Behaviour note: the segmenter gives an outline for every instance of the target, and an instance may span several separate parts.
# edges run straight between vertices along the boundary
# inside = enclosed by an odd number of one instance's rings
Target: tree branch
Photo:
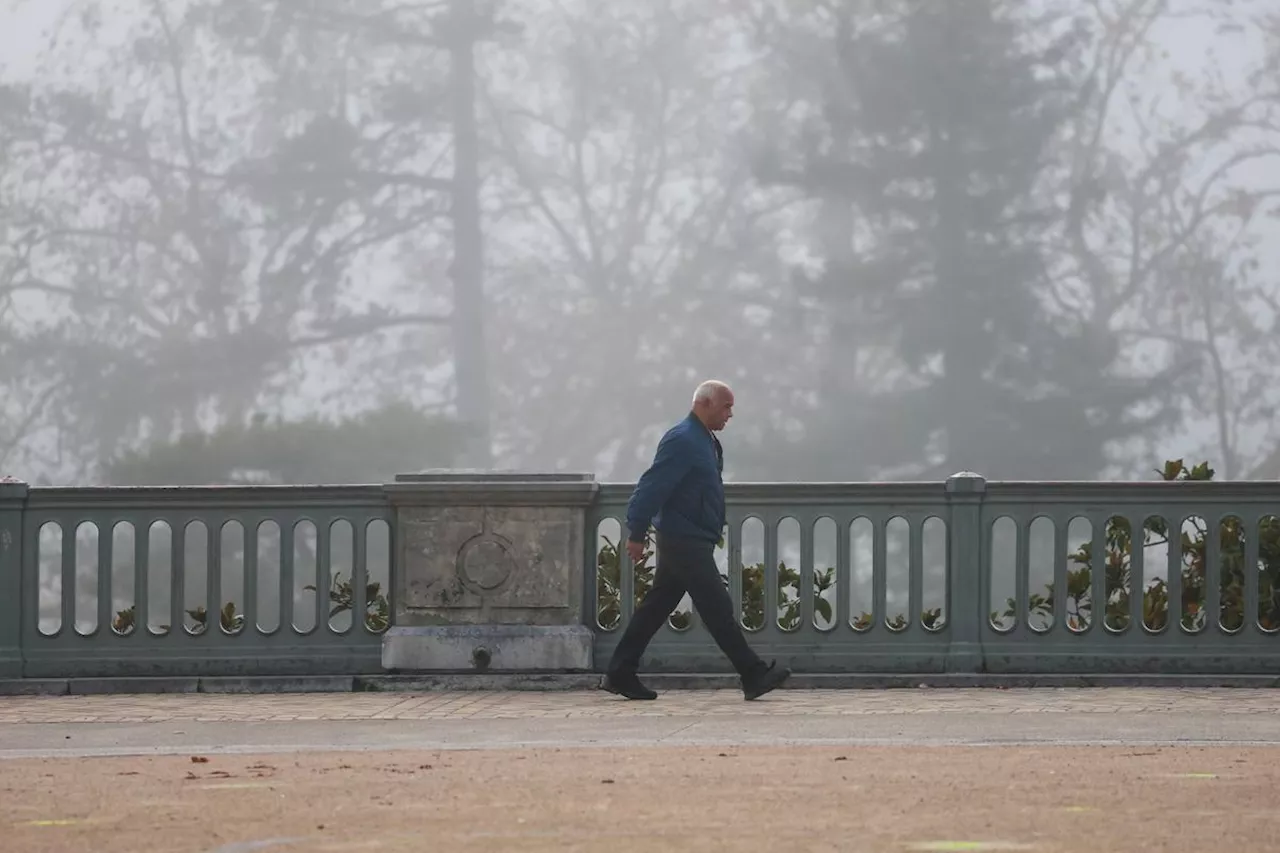
[[[429,326],[427,327],[448,327],[453,319],[448,315],[410,314],[381,318],[370,316],[345,318],[339,323],[333,323],[334,328],[311,335],[302,335],[291,338],[285,348],[293,350],[304,349],[336,343],[366,336],[381,331],[397,328]]]

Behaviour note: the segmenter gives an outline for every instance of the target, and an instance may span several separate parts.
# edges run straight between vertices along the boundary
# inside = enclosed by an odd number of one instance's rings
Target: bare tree
[[[401,262],[411,275],[405,286],[438,297],[439,289],[419,277],[451,279],[452,395],[459,419],[469,427],[469,447],[464,455],[468,464],[488,468],[492,459],[487,302],[484,289],[485,241],[480,207],[482,146],[476,121],[476,49],[503,31],[496,4],[464,0],[428,0],[406,3],[323,0],[303,6],[286,2],[249,3],[244,0],[199,0],[240,50],[270,61],[290,83],[273,101],[278,109],[290,114],[309,101],[297,91],[315,89],[308,73],[320,64],[328,67],[317,79],[352,105],[347,120],[355,134],[374,134],[397,159],[378,170],[353,161],[350,168],[371,186],[413,188],[431,193],[434,206],[444,205],[452,228],[451,252],[429,244],[420,260],[407,245]],[[305,47],[317,43],[327,45],[341,57],[338,61]],[[406,359],[430,357],[424,347],[408,344]],[[283,52],[278,46],[282,40],[293,43]]]
[[[33,140],[25,153],[26,192],[39,200],[28,260],[11,285],[15,292],[41,292],[57,320],[29,339],[29,358],[46,358],[62,381],[54,396],[66,444],[79,446],[85,458],[107,459],[122,446],[219,421],[241,422],[253,409],[287,406],[301,382],[328,377],[331,391],[352,387],[342,369],[352,345],[408,329],[448,329],[451,317],[422,298],[411,304],[365,272],[392,264],[424,230],[431,231],[448,214],[447,181],[398,171],[409,143],[349,117],[358,110],[340,87],[311,92],[288,112],[272,112],[263,93],[288,87],[291,68],[249,63],[208,6],[147,1],[122,47],[107,54],[94,87],[68,83],[60,65],[72,62],[77,46],[70,33],[91,44],[98,38],[95,18],[87,16],[48,54],[44,77],[22,118]],[[320,61],[314,71],[334,73],[333,64]]]
[[[25,192],[27,180],[22,167],[32,144],[31,129],[25,120],[30,106],[30,91],[23,86],[0,86],[0,470],[21,473],[23,477],[39,481],[41,472],[58,466],[56,433],[50,427],[52,404],[66,382],[54,372],[40,339],[50,326],[45,310],[50,302],[67,296],[66,290],[56,285],[31,279],[31,260],[41,247],[38,213],[40,193]]]
[[[485,115],[497,144],[496,155],[511,177],[488,195],[496,240],[491,244],[495,339],[500,347],[498,407],[504,457],[527,464],[577,467],[631,476],[647,462],[652,434],[682,412],[695,380],[713,374],[737,384],[749,422],[765,423],[779,412],[776,404],[793,385],[796,371],[777,323],[787,283],[769,228],[784,220],[786,198],[755,188],[741,139],[751,78],[733,35],[741,22],[718,4],[667,1],[604,11],[596,4],[570,2],[539,10],[519,53],[491,59]]]
[[[1123,335],[1127,361],[1135,372],[1163,370],[1175,379],[1185,420],[1176,427],[1206,427],[1212,438],[1205,448],[1227,479],[1242,475],[1271,425],[1277,401],[1273,379],[1277,354],[1275,284],[1258,278],[1259,225],[1280,188],[1280,130],[1276,76],[1257,69],[1243,85],[1230,83],[1213,60],[1197,73],[1172,64],[1160,53],[1160,27],[1182,18],[1240,33],[1257,32],[1258,21],[1222,4],[1169,3],[1164,0],[1108,0],[1090,4],[1089,24],[1101,34],[1089,56],[1082,105],[1069,138],[1065,166],[1069,205],[1062,232],[1063,260],[1052,296],[1057,308],[1087,327],[1116,329]],[[1147,471],[1152,451],[1142,442],[1123,453],[1117,472]],[[1174,431],[1166,428],[1147,440],[1168,443]]]

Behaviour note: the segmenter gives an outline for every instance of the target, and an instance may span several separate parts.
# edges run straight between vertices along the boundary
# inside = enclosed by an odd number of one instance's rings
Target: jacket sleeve
[[[641,477],[630,499],[627,510],[627,522],[630,540],[644,543],[652,520],[691,467],[691,455],[680,434],[668,434],[659,442],[653,463]]]

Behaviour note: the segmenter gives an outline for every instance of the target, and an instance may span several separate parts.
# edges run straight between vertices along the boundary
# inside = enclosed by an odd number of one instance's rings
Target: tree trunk
[[[454,163],[452,210],[454,233],[454,258],[451,270],[454,286],[453,328],[455,344],[455,375],[458,417],[468,428],[469,440],[462,456],[464,466],[480,468],[492,467],[492,450],[488,379],[488,349],[485,335],[484,248],[480,214],[479,148],[475,104],[474,46],[478,33],[472,0],[451,0],[451,56]]]

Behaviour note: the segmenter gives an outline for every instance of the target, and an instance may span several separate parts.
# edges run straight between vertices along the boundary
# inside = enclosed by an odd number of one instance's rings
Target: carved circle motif
[[[507,581],[515,569],[515,563],[508,546],[504,541],[490,534],[483,534],[466,542],[459,551],[457,563],[459,575],[466,581],[472,585],[486,591],[497,589]]]

